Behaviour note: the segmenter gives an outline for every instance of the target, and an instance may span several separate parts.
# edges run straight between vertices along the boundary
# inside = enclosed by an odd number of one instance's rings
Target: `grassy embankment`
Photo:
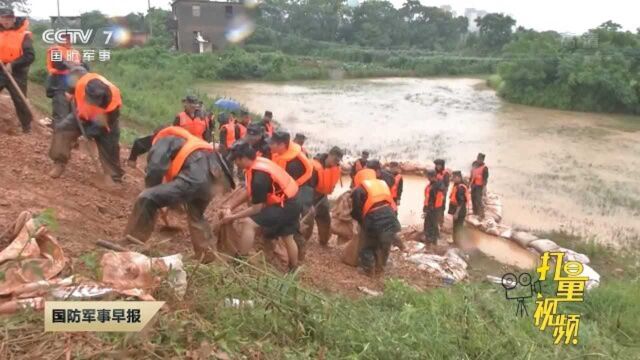
[[[184,357],[189,350],[206,350],[209,346],[231,354],[231,358],[249,357],[271,359],[325,358],[330,359],[426,359],[532,359],[578,359],[591,358],[636,359],[640,349],[640,314],[637,310],[637,301],[640,294],[638,252],[622,255],[595,243],[583,243],[580,239],[556,232],[552,238],[559,239],[561,244],[584,252],[591,257],[592,265],[603,275],[601,286],[586,294],[584,303],[568,304],[561,307],[563,312],[582,314],[579,343],[575,346],[554,346],[550,331],[542,332],[534,327],[532,315],[535,307],[532,299],[526,303],[530,315],[521,319],[515,316],[516,303],[505,300],[503,288],[498,285],[480,284],[463,284],[420,292],[397,280],[388,280],[383,296],[354,300],[339,296],[329,296],[301,287],[295,278],[271,274],[266,269],[242,263],[229,267],[190,265],[189,290],[184,301],[178,301],[162,290],[155,296],[168,301],[171,311],[161,314],[152,328],[136,336],[117,334],[97,334],[91,339],[81,338],[73,341],[75,351],[83,350],[82,341],[91,341],[93,346],[104,349],[105,354],[118,355],[112,351],[126,351],[130,357],[163,358]],[[47,333],[42,335],[42,314],[32,313],[1,320],[2,328],[13,337],[37,334],[40,340],[63,344],[63,335]],[[226,297],[254,301],[254,305],[236,308],[223,305]],[[95,254],[87,254],[84,259],[97,259]],[[542,286],[546,293],[550,291],[552,284]],[[85,261],[94,265],[98,261]]]

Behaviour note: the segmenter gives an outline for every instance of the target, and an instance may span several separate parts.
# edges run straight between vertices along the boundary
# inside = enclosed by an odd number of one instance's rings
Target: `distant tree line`
[[[588,111],[633,113],[640,115],[640,29],[635,32],[623,31],[620,25],[609,21],[577,37],[569,37],[553,31],[541,32],[516,26],[516,20],[504,14],[492,13],[476,19],[477,33],[468,32],[469,20],[441,8],[423,5],[417,0],[408,0],[399,8],[395,8],[389,1],[371,0],[354,7],[350,6],[343,0],[264,0],[257,8],[251,11],[257,25],[255,33],[246,40],[247,50],[266,54],[279,51],[289,54],[323,57],[347,63],[377,64],[378,68],[393,69],[421,76],[483,72],[497,70],[500,79],[494,84],[501,95],[510,101],[539,106]],[[173,45],[173,32],[175,25],[169,11],[153,8],[148,14],[132,13],[118,20],[137,32],[153,30],[153,36],[148,44],[168,48]],[[112,21],[96,10],[81,15],[82,26],[88,28],[103,27]],[[224,78],[245,78],[246,74],[228,74]],[[274,55],[279,60],[287,59],[286,63],[293,64],[293,60]],[[235,51],[238,59],[251,58]]]
[[[398,10],[388,1],[365,1],[354,7],[347,5],[347,1],[341,0],[265,0],[256,13],[259,27],[282,34],[293,34],[309,39],[378,48],[414,48],[435,51],[448,51],[461,50],[471,47],[478,53],[486,54],[499,52],[504,44],[510,41],[515,20],[502,14],[489,14],[482,18],[476,20],[479,30],[477,34],[468,32],[469,21],[466,17],[457,15],[442,8],[422,5],[419,0],[407,0]],[[260,35],[268,44],[269,36]],[[279,36],[273,33],[272,37]]]
[[[514,35],[514,39],[503,48],[504,60],[499,63],[498,70],[502,83],[498,85],[498,90],[501,95],[510,101],[532,105],[586,111],[631,113],[640,115],[640,30],[635,33],[622,31],[620,25],[609,21],[579,37],[571,38],[564,37],[555,32],[537,32],[520,28]]]

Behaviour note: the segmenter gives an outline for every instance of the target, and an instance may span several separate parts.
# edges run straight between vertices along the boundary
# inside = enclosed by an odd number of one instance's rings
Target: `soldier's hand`
[[[234,220],[229,214],[228,216],[224,216],[221,220],[222,225],[223,224],[227,224],[230,223]]]
[[[231,209],[228,207],[220,207],[218,215],[220,219],[222,219],[231,215]]]

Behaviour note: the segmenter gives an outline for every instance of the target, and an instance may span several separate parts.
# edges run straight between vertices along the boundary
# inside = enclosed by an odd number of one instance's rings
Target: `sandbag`
[[[488,234],[496,236],[500,236],[500,232],[498,228],[496,227],[491,227],[493,228],[488,228],[484,231]]]
[[[565,253],[564,260],[565,261],[575,261],[579,262],[583,264],[589,264],[590,260],[588,256],[574,251],[573,250],[560,247],[559,250]]]
[[[586,289],[589,290],[599,286],[600,282],[600,275],[592,268],[589,265],[583,264],[583,270],[581,274],[578,276],[583,276],[588,278],[588,279],[585,285]]]
[[[498,223],[502,221],[502,211],[501,207],[489,207],[485,209],[485,217],[493,219],[496,223]]]
[[[548,252],[553,251],[560,250],[560,247],[554,242],[550,240],[546,239],[538,239],[529,243],[528,246],[534,249],[540,253]]]
[[[331,224],[331,233],[336,235],[341,238],[346,239],[350,239],[354,236],[353,227],[353,221],[349,220],[350,221],[345,221],[336,219],[332,219]]]
[[[475,215],[468,215],[466,219],[467,222],[474,227],[480,227],[481,223],[481,222],[477,216]]]
[[[351,240],[354,236],[354,226],[351,214],[352,207],[351,196],[351,192],[347,191],[338,197],[336,200],[332,210],[331,223],[331,233],[337,235],[339,239],[339,243],[343,243]]]
[[[349,190],[342,194],[336,199],[333,207],[331,213],[333,218],[342,220],[351,219],[352,202],[351,201],[351,191]]]
[[[0,272],[3,276],[0,280],[0,295],[9,295],[34,283],[54,278],[65,268],[66,260],[63,250],[55,238],[50,235],[46,227],[37,224],[30,212],[24,211],[8,231],[11,242],[0,254]]]
[[[289,262],[289,258],[288,253],[286,249],[286,247],[281,239],[276,239],[272,240],[269,240],[273,242],[273,253],[278,260],[284,264],[288,266]]]
[[[538,239],[537,237],[527,232],[521,231],[514,231],[512,234],[511,239],[515,241],[520,245],[525,248],[529,246],[529,243]]]
[[[129,252],[108,252],[103,255],[100,262],[102,276],[101,280],[102,284],[108,285],[116,289],[136,289],[150,290],[155,289],[165,277],[165,275],[172,271],[172,281],[176,281],[175,285],[183,291],[186,290],[186,273],[183,269],[182,255],[178,254],[170,256],[153,258],[140,253],[131,251]]]
[[[508,239],[512,239],[513,234],[513,230],[510,228],[506,228],[501,231],[499,236]]]
[[[351,239],[343,249],[342,257],[341,258],[343,263],[355,267],[358,265],[358,259],[359,251],[362,245],[362,240],[358,233],[357,235],[351,238]],[[360,229],[357,230],[360,231]]]

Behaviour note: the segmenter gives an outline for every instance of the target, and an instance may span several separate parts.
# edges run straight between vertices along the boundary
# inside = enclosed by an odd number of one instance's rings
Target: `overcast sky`
[[[438,6],[445,4],[451,5],[459,14],[464,14],[465,8],[474,8],[494,12],[501,12],[511,15],[517,20],[517,24],[538,30],[556,30],[562,32],[581,33],[608,20],[612,20],[622,25],[627,30],[635,31],[640,25],[640,0],[590,0],[586,1],[568,0],[539,0],[535,1],[509,0],[452,0],[434,1],[422,0],[423,5]],[[149,0],[60,0],[61,15],[71,16],[97,9],[109,15],[124,15],[130,12],[145,12]],[[56,0],[31,0],[32,7],[31,16],[38,18],[44,18],[57,14]],[[150,0],[151,6],[169,9],[170,0]],[[398,8],[405,0],[391,0]]]

